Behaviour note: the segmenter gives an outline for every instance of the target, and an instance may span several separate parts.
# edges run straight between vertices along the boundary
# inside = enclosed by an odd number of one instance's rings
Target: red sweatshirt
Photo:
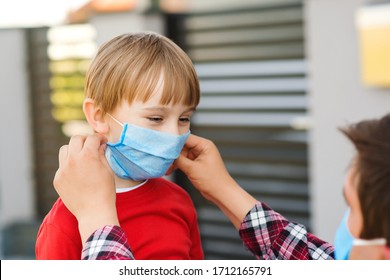
[[[153,260],[174,259],[178,260],[187,259],[204,259],[195,209],[189,195],[181,188],[175,184],[162,178],[150,180],[138,188],[124,193],[118,193],[116,203],[118,216],[120,224],[126,233],[129,243],[136,259]],[[43,221],[38,233],[36,245],[36,259],[81,259],[82,246],[77,221],[59,198]]]

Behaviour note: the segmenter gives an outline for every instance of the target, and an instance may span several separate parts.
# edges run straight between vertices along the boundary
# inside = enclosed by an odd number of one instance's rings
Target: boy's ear
[[[90,98],[86,98],[83,103],[83,110],[85,115],[88,122],[95,132],[102,134],[107,134],[109,131],[109,126],[104,114],[103,110],[99,107],[95,105],[94,100]]]

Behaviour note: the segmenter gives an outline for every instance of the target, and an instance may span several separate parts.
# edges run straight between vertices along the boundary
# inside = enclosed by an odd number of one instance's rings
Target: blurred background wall
[[[310,135],[310,189],[311,217],[312,225],[318,235],[326,240],[333,241],[334,235],[346,207],[342,194],[342,187],[345,174],[354,152],[350,144],[337,128],[368,118],[378,118],[390,112],[390,87],[368,86],[363,82],[362,46],[357,23],[357,13],[363,8],[384,8],[372,4],[388,5],[390,1],[367,1],[347,0],[343,1],[331,0],[316,0],[314,1],[306,1],[305,10],[307,42],[306,54],[308,58],[310,114],[313,124]],[[383,38],[389,37],[390,33],[383,33]],[[390,71],[390,64],[386,68]]]
[[[18,243],[14,244],[15,250],[20,250],[29,254],[34,252],[30,248],[34,238],[30,231],[35,229],[34,224],[36,218],[35,189],[33,171],[33,153],[32,146],[29,98],[29,89],[25,31],[21,29],[0,30],[1,41],[0,46],[0,83],[1,87],[0,94],[1,105],[0,116],[1,137],[0,144],[0,221],[1,237],[8,237],[0,243],[2,257],[12,250],[8,246],[11,235],[12,228],[19,228],[27,232],[26,238],[20,236]]]
[[[153,1],[122,0],[118,1],[90,1],[67,14],[67,19],[58,24],[0,29],[0,100],[1,132],[0,161],[1,259],[33,258],[36,232],[40,223],[57,197],[52,185],[54,174],[58,167],[58,149],[68,141],[70,135],[89,132],[82,111],[84,75],[90,60],[101,43],[121,33],[147,30],[165,34],[186,51],[193,61],[200,79],[202,98],[191,125],[192,132],[211,139],[217,144],[231,174],[246,190],[290,219],[303,224],[311,231],[332,243],[334,234],[345,209],[341,193],[344,174],[353,153],[352,148],[336,128],[366,118],[379,117],[387,113],[390,96],[389,88],[364,85],[362,77],[361,44],[355,16],[364,7],[374,4],[384,5],[386,1],[336,0],[311,0],[179,1],[169,0]],[[249,259],[253,258],[244,248],[236,231],[220,211],[196,193],[183,175],[179,171],[171,179],[179,183],[191,194],[198,211],[199,221],[206,259]]]

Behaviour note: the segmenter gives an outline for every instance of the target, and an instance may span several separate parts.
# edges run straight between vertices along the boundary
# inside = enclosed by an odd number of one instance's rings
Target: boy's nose
[[[178,124],[167,124],[167,126],[165,130],[165,132],[171,134],[176,135],[180,135],[180,130]]]

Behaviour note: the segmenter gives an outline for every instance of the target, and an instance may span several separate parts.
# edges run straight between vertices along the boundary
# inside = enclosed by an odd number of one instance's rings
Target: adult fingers
[[[187,153],[187,158],[194,159],[198,156],[203,154],[214,148],[214,144],[211,140],[204,138],[191,134],[187,140],[182,151],[186,151]]]
[[[87,136],[85,141],[84,144],[84,149],[92,149],[93,151],[97,151],[100,149],[101,145],[108,141],[107,140],[106,137],[100,134],[95,133],[95,134]]]
[[[59,157],[58,155],[59,163],[59,168],[61,168],[64,164],[67,158],[68,154],[68,145],[63,145],[59,150]]]
[[[177,169],[175,161],[169,168],[165,174],[165,175],[169,175],[174,171]]]
[[[207,141],[207,139],[197,136],[191,133],[187,140],[184,146],[185,148],[190,149],[196,148],[197,146],[202,145],[203,142],[206,141]]]
[[[99,150],[99,155],[102,162],[106,167],[108,170],[112,171],[105,155],[105,150],[107,149],[107,145],[104,143],[105,144],[101,144]]]
[[[175,168],[179,168],[181,170],[188,176],[191,169],[195,163],[194,162],[194,161],[188,158],[183,154],[180,154],[179,159],[178,157],[175,161]]]
[[[83,148],[86,137],[87,136],[75,135],[73,136],[72,136],[69,142],[68,152],[68,156],[71,156],[75,154],[78,154],[82,149]]]

